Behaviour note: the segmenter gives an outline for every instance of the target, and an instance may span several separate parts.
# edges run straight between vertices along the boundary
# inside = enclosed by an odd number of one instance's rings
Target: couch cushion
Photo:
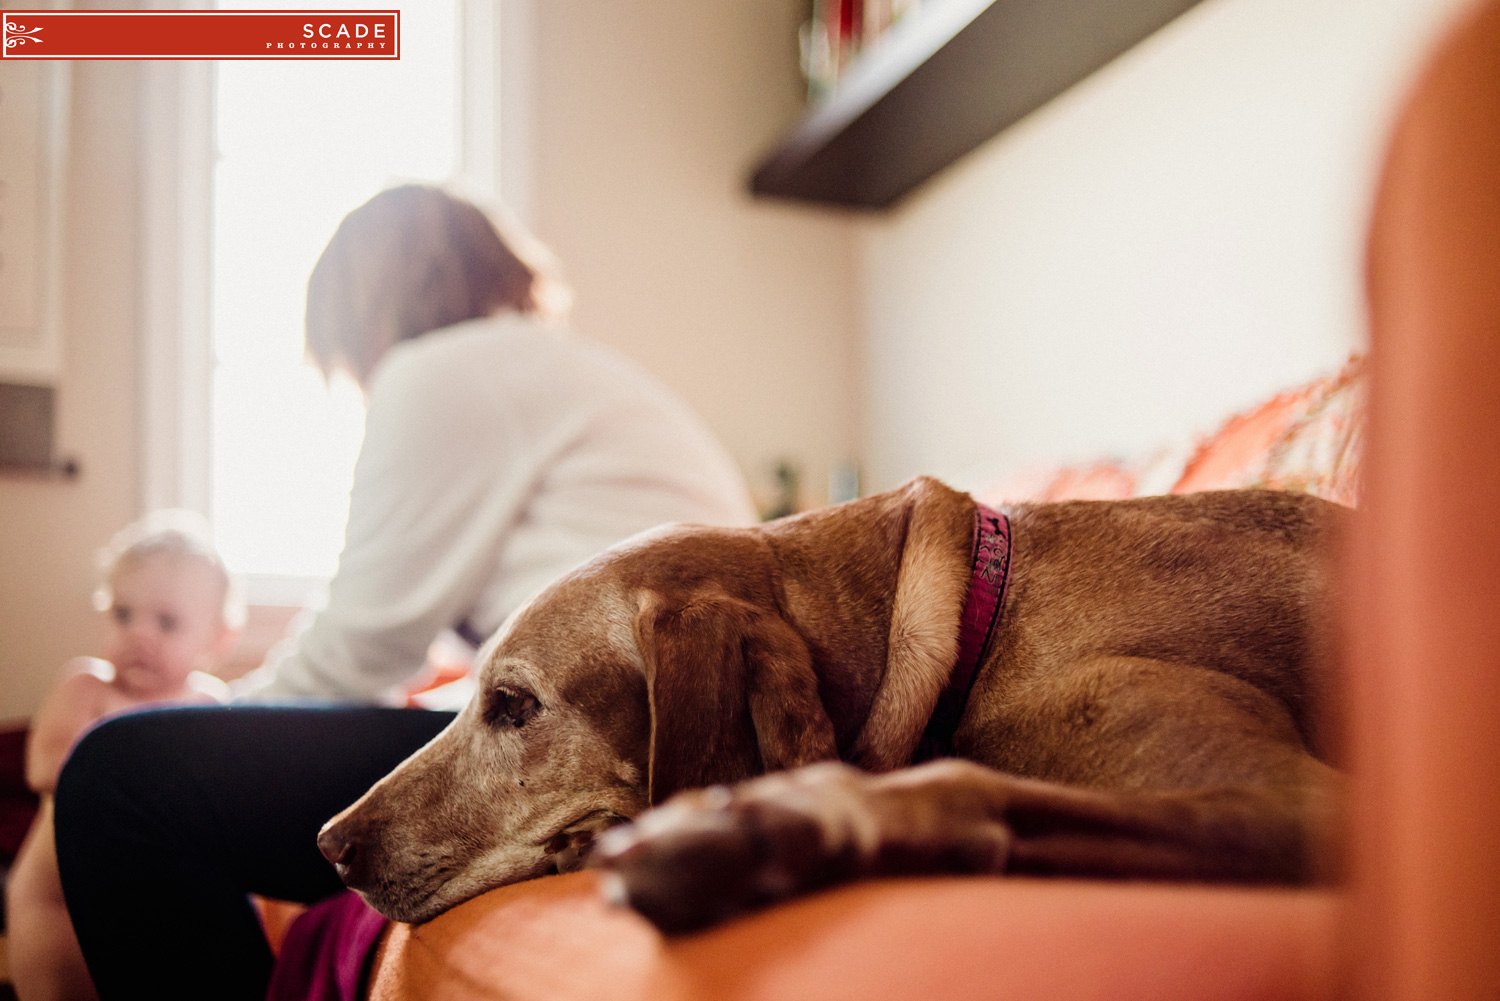
[[[962,998],[1003,997],[1048,999],[1301,1001],[1331,997],[1335,895],[1313,891],[1003,878],[891,880],[858,884],[793,902],[698,935],[667,939],[632,912],[604,904],[591,872],[541,879],[489,892],[421,926],[394,925],[375,962],[370,994],[373,1001],[438,998],[448,1001],[559,999],[711,999]]]
[[[1109,500],[1157,494],[1245,488],[1269,488],[1309,493],[1350,506],[1357,506],[1366,409],[1366,366],[1363,358],[1355,355],[1337,372],[1280,394],[1229,418],[1212,434],[1131,460],[1103,460],[1088,464],[1034,470],[1023,476],[1007,479],[975,492],[978,498],[991,504],[1024,501]]]

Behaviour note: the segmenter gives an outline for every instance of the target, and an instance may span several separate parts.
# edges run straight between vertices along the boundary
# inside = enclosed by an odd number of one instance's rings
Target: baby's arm
[[[73,743],[95,721],[109,711],[108,695],[113,667],[106,662],[92,658],[81,657],[68,661],[61,670],[59,680],[32,721],[26,752],[26,777],[28,785],[39,794],[50,794]]]

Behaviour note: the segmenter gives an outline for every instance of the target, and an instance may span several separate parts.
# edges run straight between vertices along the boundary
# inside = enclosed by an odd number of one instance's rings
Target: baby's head
[[[94,603],[109,619],[104,655],[116,668],[116,684],[140,698],[171,697],[180,690],[191,671],[211,669],[230,649],[244,620],[244,606],[237,587],[210,542],[205,520],[189,511],[156,512],[120,531],[102,552],[103,579]]]

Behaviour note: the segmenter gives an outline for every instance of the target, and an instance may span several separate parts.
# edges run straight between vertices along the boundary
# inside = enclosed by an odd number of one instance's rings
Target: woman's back
[[[396,346],[376,373],[371,392],[372,417],[389,392],[398,411],[440,403],[444,409],[462,408],[460,434],[434,448],[451,447],[453,455],[427,457],[458,477],[432,486],[439,497],[460,484],[485,491],[503,540],[486,588],[468,623],[479,633],[490,634],[515,607],[558,574],[621,539],[667,521],[744,526],[757,520],[740,472],[697,415],[645,370],[604,346],[572,336],[545,333],[523,317],[512,315],[461,324]]]
[[[698,418],[677,397],[637,366],[601,345],[546,331],[526,317],[510,314],[463,323],[399,343],[381,360],[370,379],[366,437],[356,469],[345,546],[326,608],[300,640],[298,654],[277,666],[277,694],[337,695],[365,699],[413,674],[436,631],[461,623],[470,636],[488,636],[529,596],[562,572],[629,535],[668,521],[734,525],[753,523],[755,516],[739,471]]]

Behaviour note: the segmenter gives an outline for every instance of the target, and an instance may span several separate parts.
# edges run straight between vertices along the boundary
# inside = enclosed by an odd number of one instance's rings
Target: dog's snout
[[[327,822],[317,836],[317,845],[324,857],[334,865],[341,880],[351,888],[364,890],[380,879],[381,871],[390,863],[381,843],[382,827],[379,821],[352,809]]]
[[[357,854],[357,844],[349,834],[347,826],[337,822],[329,822],[318,835],[317,842],[320,851],[328,861],[336,866],[349,867]]]

